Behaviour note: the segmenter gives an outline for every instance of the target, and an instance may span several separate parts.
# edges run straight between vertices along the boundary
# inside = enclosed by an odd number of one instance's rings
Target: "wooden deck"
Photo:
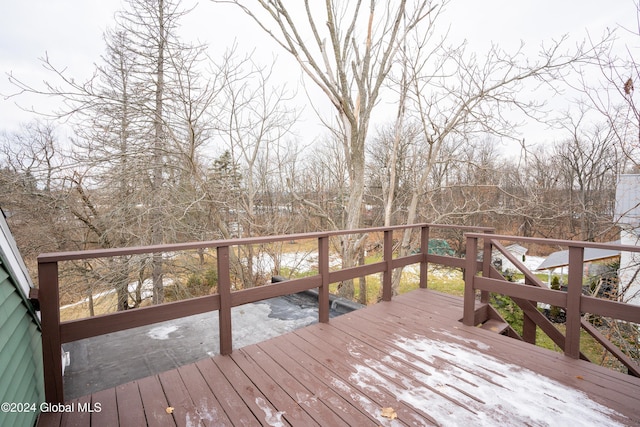
[[[264,425],[277,426],[480,425],[640,425],[640,379],[622,374],[484,330],[461,324],[463,299],[424,289],[420,289],[379,304],[254,345],[234,350],[230,356],[218,356],[68,402],[71,412],[42,413],[37,426],[129,426]],[[83,410],[88,408],[101,409],[94,412]]]

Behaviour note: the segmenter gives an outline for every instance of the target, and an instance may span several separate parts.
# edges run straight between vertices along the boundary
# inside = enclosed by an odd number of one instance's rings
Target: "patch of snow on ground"
[[[312,251],[310,252],[284,252],[277,255],[279,258],[279,267],[286,268],[292,271],[303,272],[311,271],[318,268],[318,251]],[[263,253],[253,258],[254,269],[264,273],[271,273],[275,271],[276,262],[273,256],[267,253]],[[331,254],[329,258],[329,263],[330,267],[336,267],[341,265],[341,258],[337,255]]]
[[[522,367],[506,363],[486,354],[459,344],[418,337],[411,339],[398,336],[393,345],[404,351],[394,350],[381,361],[370,358],[361,359],[363,363],[352,366],[355,371],[350,378],[353,384],[362,390],[388,394],[442,425],[453,426],[484,425],[526,425],[535,426],[570,425],[578,423],[582,426],[621,426],[613,417],[615,412],[591,400],[586,394]],[[405,375],[407,363],[413,366],[410,379]],[[356,349],[350,349],[354,356],[359,354]],[[476,348],[484,348],[478,342]],[[368,412],[373,408],[365,408]]]
[[[155,327],[148,331],[147,334],[150,338],[158,340],[168,340],[170,334],[178,330],[178,327],[174,325],[166,325],[164,326]]]
[[[268,304],[256,303],[251,305],[232,307],[233,347],[238,348],[243,346],[275,337],[279,335],[299,329],[301,326],[311,324],[317,322],[317,313],[310,310],[307,316],[303,316],[286,320],[270,317],[272,310]]]
[[[141,296],[142,300],[150,299],[153,294],[153,284],[152,279],[147,279],[142,282],[141,291]],[[94,300],[115,293],[117,289],[110,289],[112,290],[105,291],[91,295]],[[89,298],[86,298],[79,301],[59,307],[62,310],[82,304],[85,304],[89,302]],[[134,295],[138,286],[138,282],[135,282],[128,284],[128,293]],[[163,287],[169,286],[173,284],[173,280],[169,278],[163,278]]]

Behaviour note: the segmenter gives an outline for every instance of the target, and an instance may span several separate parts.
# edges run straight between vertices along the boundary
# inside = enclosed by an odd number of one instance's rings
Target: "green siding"
[[[44,401],[41,334],[37,324],[30,312],[18,290],[3,265],[0,263],[0,402],[35,403],[37,407]],[[33,426],[38,415],[38,411],[21,413],[0,413],[0,425]]]

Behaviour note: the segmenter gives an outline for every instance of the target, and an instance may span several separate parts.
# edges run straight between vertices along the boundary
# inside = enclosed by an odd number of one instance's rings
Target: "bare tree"
[[[0,204],[15,234],[22,253],[27,261],[34,260],[41,251],[52,251],[78,248],[74,245],[77,234],[72,232],[66,233],[63,219],[64,205],[64,197],[61,191],[65,165],[65,153],[61,150],[56,129],[50,122],[34,121],[22,126],[20,130],[13,133],[0,133]]]
[[[287,3],[281,0],[257,0],[253,6],[237,0],[215,2],[233,4],[242,10],[286,51],[296,59],[305,73],[325,94],[335,109],[340,126],[339,130],[349,174],[349,195],[346,208],[348,230],[360,227],[362,204],[365,186],[365,143],[372,113],[378,101],[381,88],[388,75],[398,50],[398,43],[410,33],[432,10],[431,1],[421,1],[414,4],[403,0],[397,4],[385,3],[379,4],[374,0],[366,4],[362,2],[328,1],[322,6],[317,6],[306,0],[302,6],[299,2]],[[354,265],[357,251],[362,240],[349,236],[343,243],[343,262],[346,267]],[[348,297],[354,297],[353,283],[349,282],[341,286],[340,295]]]
[[[569,84],[584,95],[592,108],[598,111],[607,122],[617,141],[616,143],[636,171],[640,166],[640,160],[637,153],[640,148],[640,110],[638,102],[638,93],[635,89],[640,81],[640,68],[632,46],[622,44],[619,34],[626,34],[633,40],[637,41],[640,36],[640,3],[633,2],[633,12],[637,17],[637,28],[618,28],[614,30],[612,35],[613,41],[607,50],[603,51],[595,57],[596,73],[600,74],[594,79],[594,68],[576,67],[577,79],[570,80]],[[593,46],[597,45],[597,41],[589,40]]]
[[[436,36],[433,31],[434,21],[428,26],[418,27],[403,46],[404,55],[396,85],[400,92],[400,98],[407,107],[400,106],[399,111],[411,118],[421,131],[421,145],[419,167],[415,170],[416,180],[407,210],[407,223],[414,223],[419,215],[418,206],[428,206],[428,195],[432,194],[430,186],[440,184],[430,182],[434,168],[478,135],[494,135],[501,138],[514,139],[517,122],[509,112],[520,112],[530,120],[542,120],[544,102],[531,97],[522,97],[523,89],[527,88],[535,91],[545,86],[553,92],[557,91],[556,87],[572,65],[589,61],[606,47],[607,39],[589,48],[581,46],[565,52],[566,37],[541,47],[538,59],[533,61],[526,53],[524,44],[516,53],[505,52],[494,44],[484,56],[466,52],[466,42],[458,46],[447,46],[445,36]],[[405,254],[410,248],[410,233],[406,232],[402,239],[401,250]],[[398,114],[396,125],[408,120]],[[439,14],[433,13],[428,17],[435,20]],[[467,208],[478,209],[472,202]],[[403,88],[408,85],[406,97]]]
[[[601,126],[588,123],[584,109],[580,109],[577,117],[567,116],[562,122],[569,136],[565,141],[556,146],[554,154],[560,158],[561,171],[566,191],[564,203],[568,208],[568,219],[572,233],[579,236],[582,240],[593,241],[602,233],[608,231],[608,227],[603,224],[610,224],[613,213],[612,208],[614,203],[616,175],[620,172],[621,161],[615,145],[615,131],[607,125]]]
[[[237,165],[242,175],[242,192],[236,195],[234,209],[242,214],[238,222],[238,235],[261,235],[265,233],[266,223],[259,220],[262,214],[269,209],[265,200],[268,196],[267,187],[273,188],[271,178],[284,171],[277,171],[281,158],[277,156],[284,148],[285,140],[290,134],[292,125],[296,118],[295,112],[287,108],[286,103],[290,96],[284,87],[273,86],[271,82],[273,69],[260,67],[247,57],[242,60],[230,54],[220,66],[225,83],[223,91],[225,102],[218,114],[219,127],[218,132],[224,140],[232,162]],[[244,255],[245,264],[237,264],[239,274],[245,287],[251,287],[262,281],[254,267],[254,259],[256,255],[252,246],[248,246]]]
[[[105,33],[106,51],[92,78],[84,82],[79,81],[45,57],[42,61],[54,78],[53,83],[45,82],[44,89],[32,86],[14,76],[10,78],[20,91],[59,97],[62,102],[61,109],[53,113],[57,119],[67,119],[75,128],[73,173],[68,173],[70,211],[88,229],[87,244],[109,247],[136,244],[158,244],[183,237],[190,227],[182,227],[181,220],[197,209],[199,200],[185,200],[185,195],[194,196],[203,171],[196,154],[208,137],[209,110],[217,94],[215,84],[201,77],[203,47],[183,44],[178,37],[179,20],[189,11],[181,10],[179,0],[127,0],[127,8],[116,15],[115,29]],[[162,257],[154,253],[150,270],[153,278],[154,304],[163,302]],[[119,283],[119,309],[126,308],[126,284]],[[116,276],[126,281],[130,275],[126,271]]]

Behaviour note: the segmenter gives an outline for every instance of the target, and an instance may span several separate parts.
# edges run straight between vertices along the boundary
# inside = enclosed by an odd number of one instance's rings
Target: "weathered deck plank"
[[[377,305],[333,319],[327,324],[317,324],[234,352],[231,356],[218,356],[84,397],[76,402],[100,403],[103,411],[94,413],[43,414],[38,425],[81,425],[90,419],[91,425],[152,425],[232,425],[236,426],[273,425],[466,425],[470,419],[481,425],[504,424],[515,425],[536,424],[542,418],[554,423],[566,408],[586,407],[574,422],[587,421],[616,425],[640,425],[640,380],[477,328],[463,326],[460,321],[463,299],[427,290],[418,290]],[[398,418],[392,421],[382,415],[382,408],[392,408]]]
[[[292,345],[282,345],[282,341],[276,342],[269,340],[257,346],[262,349],[308,389],[312,395],[311,399],[317,399],[337,414],[343,422],[338,422],[334,425],[367,425],[373,422],[373,419],[369,418],[353,404],[351,396],[340,389],[334,389],[330,383],[323,382],[323,372],[316,375],[313,371],[313,364],[307,355]],[[330,417],[331,413],[324,416]]]
[[[268,354],[260,349],[257,345],[238,351],[251,359],[251,363],[261,367],[270,380],[280,385],[285,392],[313,418],[315,422],[323,426],[339,425],[344,423],[345,421],[310,390],[289,372],[293,370],[288,371],[273,358],[273,353]]]
[[[142,400],[137,382],[129,382],[116,387],[116,395],[117,407],[110,407],[105,405],[102,411],[112,411],[117,413],[119,421],[119,425],[123,426],[128,425],[146,425],[146,420]]]
[[[93,412],[91,418],[92,425],[110,426],[119,424],[118,417],[118,413],[107,409],[117,407],[116,393],[116,389],[112,388],[113,389],[108,389],[94,393],[91,397],[92,401],[92,408]],[[104,405],[105,410],[102,409]]]
[[[195,364],[189,364],[177,369],[187,389],[188,394],[194,403],[196,410],[203,422],[206,426],[217,427],[217,426],[224,427],[233,426],[233,424],[227,415],[214,394],[203,377],[201,372]]]
[[[196,364],[206,382],[228,417],[232,420],[234,425],[251,426],[259,426],[260,424],[256,418],[223,374],[215,363],[210,359],[204,359]]]

